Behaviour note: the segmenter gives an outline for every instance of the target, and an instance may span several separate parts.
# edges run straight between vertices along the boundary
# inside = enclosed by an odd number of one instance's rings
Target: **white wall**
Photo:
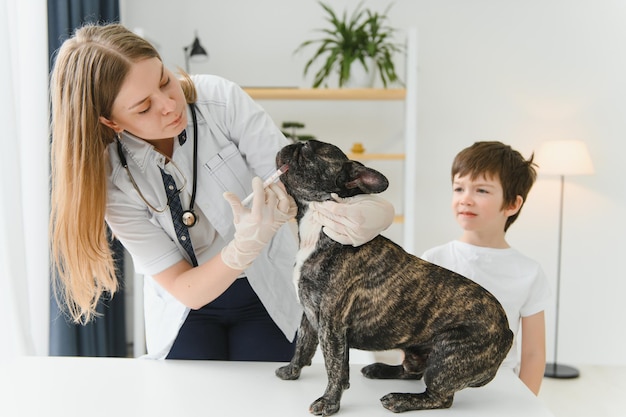
[[[626,277],[619,261],[625,249],[620,236],[626,229],[626,183],[623,173],[623,156],[626,150],[626,25],[626,3],[619,0],[530,0],[526,1],[478,0],[396,0],[390,12],[391,23],[401,30],[400,40],[408,27],[418,27],[419,42],[418,110],[419,142],[418,175],[414,182],[419,198],[416,233],[416,254],[460,235],[449,208],[450,192],[449,166],[456,152],[478,140],[502,140],[528,156],[544,140],[573,138],[586,140],[597,170],[594,176],[568,178],[566,184],[559,354],[559,362],[573,364],[625,364]],[[311,30],[325,26],[321,7],[313,0],[265,0],[199,1],[136,0],[123,2],[122,21],[131,28],[142,27],[146,36],[158,44],[165,62],[169,67],[184,66],[183,47],[191,43],[195,29],[211,56],[208,63],[192,64],[191,72],[211,72],[231,79],[245,86],[310,86],[312,77],[301,76],[308,54],[291,54],[301,41],[318,35]],[[401,150],[402,104],[393,103],[262,103],[278,123],[293,119],[305,122],[309,133],[348,149],[353,141],[363,142],[369,151]],[[540,262],[555,285],[557,238],[558,182],[553,178],[539,177],[520,218],[509,232],[509,243]],[[401,163],[379,166],[396,183],[401,180]],[[548,311],[548,360],[552,359],[554,309]],[[389,2],[385,0],[368,0],[365,5],[382,11]],[[357,4],[358,0],[332,2],[337,11]],[[389,198],[396,203],[399,196],[391,193]]]

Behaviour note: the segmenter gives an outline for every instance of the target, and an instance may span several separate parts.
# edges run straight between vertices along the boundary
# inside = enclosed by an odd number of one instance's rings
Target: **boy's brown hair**
[[[480,141],[458,153],[453,162],[451,172],[452,182],[456,175],[463,177],[469,175],[472,181],[481,176],[499,180],[503,190],[503,209],[515,203],[518,194],[523,199],[522,206],[526,201],[527,196],[536,179],[536,165],[533,161],[534,154],[527,160],[517,151],[509,146],[497,141]],[[519,215],[522,207],[507,219],[505,226],[505,232]]]

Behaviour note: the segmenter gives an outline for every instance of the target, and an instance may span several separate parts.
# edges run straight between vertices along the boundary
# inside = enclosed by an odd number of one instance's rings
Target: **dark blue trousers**
[[[245,277],[236,280],[222,295],[199,310],[191,310],[178,335],[166,359],[192,359],[246,361],[266,361],[287,362],[291,360],[295,349],[295,341],[291,344],[272,319]]]

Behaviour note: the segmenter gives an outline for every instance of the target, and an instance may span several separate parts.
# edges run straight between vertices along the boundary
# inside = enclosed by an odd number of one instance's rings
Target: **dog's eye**
[[[309,158],[315,155],[315,153],[314,149],[306,143],[302,148],[302,155]]]

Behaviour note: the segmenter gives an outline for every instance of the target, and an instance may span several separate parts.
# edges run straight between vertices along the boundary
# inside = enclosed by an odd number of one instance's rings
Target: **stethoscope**
[[[189,209],[183,211],[181,218],[182,223],[189,228],[197,224],[198,218],[194,211],[194,206],[196,193],[197,179],[197,156],[198,148],[197,119],[194,104],[188,104],[191,110],[193,125],[194,136],[193,145],[193,158],[194,162],[193,171],[192,192]],[[128,167],[127,161],[124,155],[120,139],[120,135],[118,133],[117,140],[117,150],[120,161],[123,167],[124,167],[131,182],[140,197],[149,208],[158,213],[163,213],[170,203],[169,197],[166,207],[160,210],[149,203],[137,185]],[[181,174],[182,172],[170,157],[165,156]],[[176,192],[179,193],[184,189],[186,183]]]

